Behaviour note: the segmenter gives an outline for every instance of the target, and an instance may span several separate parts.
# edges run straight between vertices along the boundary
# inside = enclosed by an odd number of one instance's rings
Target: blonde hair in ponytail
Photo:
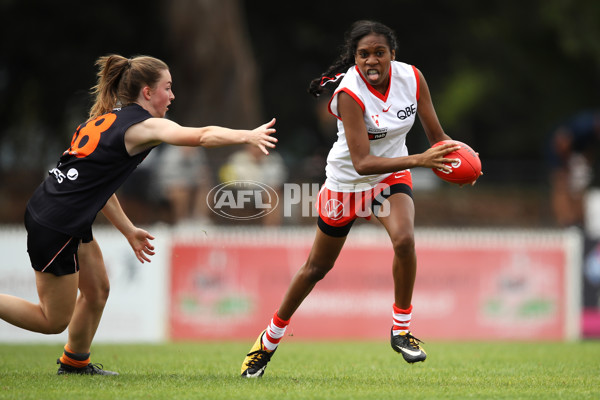
[[[142,88],[146,86],[154,88],[159,79],[163,70],[168,70],[167,64],[156,58],[148,56],[139,56],[129,59],[119,55],[107,55],[99,58],[95,64],[98,68],[97,83],[90,91],[95,97],[94,103],[89,112],[89,118],[93,119],[112,110],[118,105],[125,106],[134,103],[137,99]]]

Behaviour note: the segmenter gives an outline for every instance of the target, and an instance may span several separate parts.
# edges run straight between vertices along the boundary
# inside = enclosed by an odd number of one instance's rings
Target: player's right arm
[[[253,144],[260,148],[264,153],[268,154],[267,148],[274,148],[277,141],[276,137],[270,136],[277,131],[273,127],[275,119],[252,130],[239,130],[216,126],[195,127],[184,127],[170,120],[162,118],[151,118],[130,127],[125,134],[125,144],[130,155],[134,155],[162,143],[166,143],[179,146],[190,146],[215,147],[238,144]]]
[[[419,79],[420,95],[418,101],[418,115],[422,126],[431,145],[443,140],[452,140],[444,131],[439,121],[433,105],[430,92],[426,81],[421,71],[417,69]]]

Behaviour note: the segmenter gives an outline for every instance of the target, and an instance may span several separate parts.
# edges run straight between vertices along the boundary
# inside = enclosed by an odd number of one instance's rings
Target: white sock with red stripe
[[[277,315],[276,311],[267,329],[262,341],[264,347],[269,351],[275,351],[279,343],[283,337],[290,320],[283,320]]]
[[[409,330],[412,314],[412,305],[406,310],[400,308],[393,304],[393,326],[392,330],[393,335],[406,334]]]

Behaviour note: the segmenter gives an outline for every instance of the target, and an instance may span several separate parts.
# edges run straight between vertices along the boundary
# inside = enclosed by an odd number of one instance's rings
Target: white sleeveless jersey
[[[390,158],[407,156],[408,152],[405,142],[406,136],[413,125],[417,111],[417,103],[419,94],[418,73],[415,67],[401,62],[392,61],[390,69],[390,84],[386,94],[382,94],[372,87],[361,74],[357,66],[352,66],[347,72],[329,102],[329,112],[337,117],[338,137],[327,157],[326,176],[325,186],[332,191],[350,192],[369,190],[386,177],[390,173],[373,175],[359,175],[353,166],[342,120],[338,110],[338,94],[343,91],[353,97],[363,110],[365,124],[370,143],[370,154],[381,157]]]

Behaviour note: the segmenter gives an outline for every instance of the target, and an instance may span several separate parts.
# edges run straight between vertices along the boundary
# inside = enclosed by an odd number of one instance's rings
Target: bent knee
[[[303,269],[302,273],[308,281],[313,282],[317,282],[323,279],[333,266],[333,265],[317,263],[313,262],[309,260]]]
[[[104,308],[107,302],[109,296],[110,290],[110,286],[108,282],[103,284],[96,287],[80,289],[80,294],[85,300],[87,304],[94,308]]]
[[[59,334],[65,331],[69,325],[70,321],[69,319],[62,319],[58,320],[51,320],[47,322],[46,326],[44,326],[41,332],[41,333],[46,334]]]
[[[106,304],[109,296],[110,290],[110,286],[107,284],[95,289],[90,293],[84,294],[87,301],[92,305],[96,307],[101,307],[103,308]]]
[[[415,246],[414,234],[407,232],[407,233],[399,234],[392,238],[392,242],[394,251],[396,255],[403,255],[408,254],[414,252]]]
[[[110,292],[110,286],[107,282],[106,284],[99,288],[98,289],[96,295],[95,302],[103,304],[101,305],[105,305],[108,299]]]

